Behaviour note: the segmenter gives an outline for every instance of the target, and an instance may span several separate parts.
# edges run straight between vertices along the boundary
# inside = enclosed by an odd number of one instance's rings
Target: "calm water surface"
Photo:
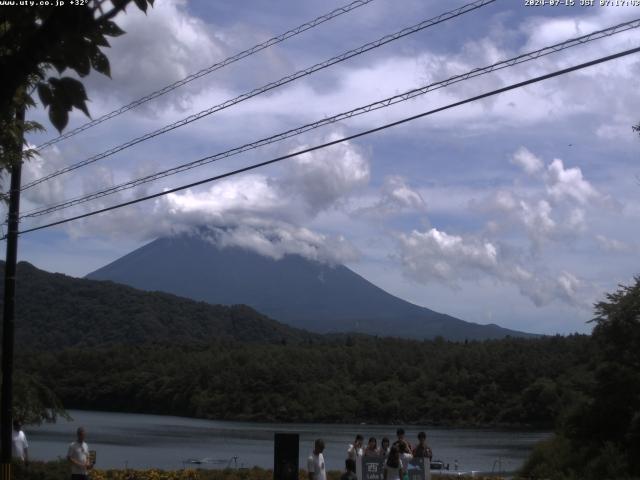
[[[314,438],[323,438],[326,444],[325,457],[328,470],[343,469],[347,446],[358,432],[366,438],[374,435],[379,441],[384,435],[394,440],[396,426],[382,425],[285,424],[211,421],[179,417],[70,410],[73,421],[61,420],[56,424],[25,428],[30,445],[29,452],[32,459],[50,460],[66,456],[67,444],[74,439],[76,428],[81,425],[87,429],[87,442],[91,449],[97,450],[97,463],[99,468],[151,468],[174,469],[183,468],[186,459],[212,459],[215,463],[203,465],[212,468],[224,468],[237,455],[237,466],[273,468],[273,437],[275,432],[294,432],[300,434],[300,467],[305,468],[305,459],[311,450]],[[434,451],[434,459],[440,459],[452,466],[456,459],[461,470],[491,471],[497,461],[501,462],[502,470],[511,471],[519,468],[537,441],[550,437],[548,432],[453,429],[439,429],[424,427],[405,427],[408,439],[414,444],[419,430],[426,430],[428,442]]]

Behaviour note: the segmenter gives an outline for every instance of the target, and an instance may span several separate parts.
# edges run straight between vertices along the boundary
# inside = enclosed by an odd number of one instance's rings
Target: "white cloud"
[[[395,206],[401,209],[423,210],[426,206],[424,200],[418,191],[411,188],[403,177],[396,175],[385,177],[383,189],[383,203],[390,206]]]
[[[623,253],[633,253],[638,251],[638,246],[599,234],[595,236],[595,238],[600,248],[606,252]]]
[[[570,211],[567,221],[567,227],[575,232],[585,232],[587,227],[586,222],[586,215],[584,210],[580,208],[575,208]]]
[[[126,208],[98,218],[94,217],[67,226],[69,233],[75,237],[103,234],[113,237],[128,237],[132,235],[145,239],[208,227],[217,233],[213,237],[219,245],[233,245],[252,250],[272,258],[280,258],[286,254],[298,254],[314,260],[338,263],[349,261],[357,257],[357,251],[342,235],[328,235],[314,231],[304,226],[321,212],[340,208],[345,200],[368,182],[370,173],[368,158],[352,144],[345,142],[320,151],[312,152],[292,158],[271,176],[255,173],[239,175],[211,184],[208,188],[172,193],[157,199],[154,203],[141,204],[136,208]],[[84,177],[85,190],[96,190],[112,184],[111,172],[100,166],[92,177]],[[337,134],[330,134],[329,139],[339,138]]]
[[[101,75],[93,74],[88,79],[88,90],[90,98],[98,96],[97,100],[107,103],[118,102],[126,103],[185,77],[224,58],[227,52],[226,44],[212,33],[209,26],[200,19],[189,14],[186,9],[187,4],[186,0],[167,0],[157,3],[145,14],[133,7],[117,17],[116,21],[127,34],[109,40],[113,47],[105,51],[110,60],[113,81]],[[148,104],[145,108],[160,109],[170,103],[175,107],[183,109],[189,105],[192,96],[203,87],[197,80],[187,87],[183,87]]]
[[[552,235],[556,227],[556,222],[551,218],[552,208],[550,204],[545,200],[540,200],[534,204],[530,204],[522,200],[519,203],[521,217],[529,236],[532,240],[534,248],[539,248],[542,242]]]
[[[223,247],[238,247],[247,249],[277,260],[289,254],[296,254],[312,260],[334,264],[340,264],[357,259],[359,255],[356,249],[342,236],[330,236],[314,232],[308,229],[281,222],[261,221],[257,219],[234,226],[210,227],[202,232],[205,238],[217,245]]]
[[[330,207],[358,188],[366,185],[370,177],[370,169],[368,160],[358,148],[349,142],[344,142],[327,148],[306,153],[295,157],[286,164],[286,173],[279,179],[273,180],[280,189],[302,200],[313,213]],[[331,133],[323,142],[327,142],[342,138],[339,133]],[[302,145],[296,151],[309,147]]]
[[[415,230],[408,234],[400,234],[398,238],[400,243],[402,262],[408,275],[417,280],[423,282],[438,280],[453,285],[459,280],[470,275],[476,275],[480,272],[485,273],[492,270],[497,266],[497,248],[491,242],[472,241],[465,241],[461,236],[451,235],[434,228],[424,232]]]
[[[557,278],[557,283],[559,287],[560,293],[562,295],[571,302],[575,301],[577,291],[581,285],[581,281],[575,276],[568,272],[564,271],[559,274]]]
[[[601,199],[602,195],[586,180],[583,177],[581,169],[577,167],[569,168],[565,169],[562,160],[558,159],[554,159],[547,169],[548,175],[548,180],[547,191],[552,198],[559,201],[566,199],[572,199],[580,204],[584,205],[593,200]]]
[[[565,168],[563,161],[555,158],[543,171],[544,162],[525,147],[520,147],[512,157],[512,162],[531,174],[531,178],[523,182],[516,178],[512,183],[486,195],[482,200],[470,202],[470,206],[476,211],[489,216],[486,220],[487,231],[496,234],[509,229],[513,230],[522,227],[530,240],[532,253],[538,254],[543,246],[550,242],[565,244],[578,241],[589,231],[589,216],[609,215],[614,211],[620,212],[619,203],[609,195],[605,195],[596,189],[584,176],[579,167]]]
[[[527,199],[519,197],[516,192],[505,189],[501,189],[496,192],[492,193],[476,204],[478,210],[491,216],[489,221],[490,230],[500,231],[501,227],[514,226],[522,226],[531,242],[532,251],[539,251],[543,244],[557,233],[558,225],[552,216],[553,208],[547,200],[538,198]]]
[[[397,175],[392,175],[384,178],[383,184],[380,190],[379,197],[374,203],[357,209],[352,214],[356,216],[363,215],[376,218],[383,216],[388,216],[411,212],[422,212],[426,211],[426,203],[420,192],[409,185],[404,177]]]
[[[67,178],[59,176],[23,191],[22,199],[27,202],[21,206],[24,211],[40,205],[49,205],[57,203],[63,200],[68,193],[68,185]],[[23,163],[22,176],[22,185],[25,185],[65,166],[64,160],[59,148],[57,146],[53,146]],[[31,144],[28,148],[35,148]]]
[[[540,171],[544,167],[544,163],[530,151],[524,147],[520,147],[513,155],[511,161],[512,163],[521,167],[527,174],[532,175]]]
[[[501,253],[501,249],[492,242],[475,238],[448,234],[435,228],[424,232],[416,231],[398,236],[399,246],[399,256],[406,276],[420,283],[441,282],[455,288],[461,281],[491,279],[501,283],[515,286],[523,296],[528,298],[539,307],[558,301],[582,308],[588,308],[591,291],[589,286],[568,271],[562,271],[555,275],[535,273],[518,262]]]

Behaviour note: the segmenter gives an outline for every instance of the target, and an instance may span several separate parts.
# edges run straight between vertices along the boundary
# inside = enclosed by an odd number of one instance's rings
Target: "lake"
[[[300,433],[300,467],[306,468],[306,458],[312,449],[314,439],[323,438],[326,444],[325,457],[327,470],[343,469],[348,444],[353,442],[356,433],[361,433],[367,439],[373,435],[380,441],[384,435],[394,441],[397,426],[385,425],[285,424],[201,420],[181,417],[69,410],[74,421],[61,420],[56,424],[47,424],[37,427],[29,426],[25,429],[29,443],[29,454],[32,459],[51,460],[66,456],[67,445],[75,438],[75,431],[78,426],[84,426],[87,432],[87,442],[91,449],[97,450],[97,467],[102,468],[147,468],[176,469],[183,468],[187,459],[213,459],[215,463],[203,465],[212,468],[222,468],[228,465],[242,467],[258,466],[268,468],[273,468],[273,439],[275,431]],[[549,432],[473,429],[450,429],[410,426],[405,428],[408,440],[417,443],[417,433],[422,430],[427,431],[427,442],[432,448],[435,458],[450,464],[452,469],[456,459],[461,470],[491,471],[500,462],[502,471],[512,471],[520,467],[535,443],[550,436]]]

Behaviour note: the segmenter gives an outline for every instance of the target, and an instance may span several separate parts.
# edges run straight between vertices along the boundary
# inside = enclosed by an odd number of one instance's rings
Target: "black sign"
[[[274,461],[273,480],[298,480],[299,466],[299,435],[287,433],[275,433],[274,444]]]
[[[380,456],[362,456],[362,480],[383,480],[384,476],[384,463],[387,458]]]

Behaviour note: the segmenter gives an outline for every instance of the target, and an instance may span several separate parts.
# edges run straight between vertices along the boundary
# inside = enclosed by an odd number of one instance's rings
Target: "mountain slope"
[[[355,331],[369,334],[423,339],[439,336],[452,340],[499,338],[509,335],[528,336],[523,333],[502,328],[496,325],[481,325],[464,321],[410,303],[389,294],[342,265],[331,266],[293,255],[276,260],[243,249],[232,247],[221,249],[197,236],[181,236],[157,239],[87,276],[91,279],[112,281],[151,291],[162,291],[215,304],[246,304],[278,320],[293,326],[321,333]]]
[[[17,276],[16,349],[58,349],[68,347],[81,347],[147,343],[151,342],[176,344],[206,343],[214,339],[234,341],[268,343],[298,343],[319,337],[272,320],[244,305],[237,305],[230,307],[199,302],[165,293],[140,291],[124,285],[75,278],[43,271],[26,262],[19,262]],[[0,262],[0,274],[4,272],[4,262]],[[0,275],[0,289],[3,288],[4,277]]]

